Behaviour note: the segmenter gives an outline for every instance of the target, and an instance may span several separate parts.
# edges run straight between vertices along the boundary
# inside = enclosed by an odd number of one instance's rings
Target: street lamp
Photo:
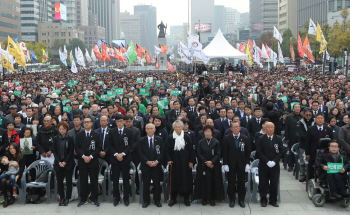
[[[346,46],[343,50],[344,56],[344,60],[345,74],[346,79],[348,76],[348,50]]]

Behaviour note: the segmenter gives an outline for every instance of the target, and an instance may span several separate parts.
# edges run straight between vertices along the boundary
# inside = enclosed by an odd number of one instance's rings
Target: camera
[[[199,85],[202,85],[204,80],[204,76],[199,76],[198,80],[197,81]]]

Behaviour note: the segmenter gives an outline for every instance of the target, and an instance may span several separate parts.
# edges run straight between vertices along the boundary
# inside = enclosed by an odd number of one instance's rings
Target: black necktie
[[[268,137],[270,141],[272,141],[272,137]]]
[[[28,123],[26,124],[30,124],[31,122],[30,118],[29,120],[28,118]]]
[[[104,150],[104,147],[105,135],[104,136],[105,129],[102,130],[103,139],[103,143],[102,147]]]
[[[122,135],[122,130],[119,130],[119,134]]]
[[[176,112],[176,116],[178,116],[179,115],[177,110]]]
[[[322,128],[319,128],[319,131],[322,132]]]
[[[89,136],[89,132],[87,132],[86,135],[87,139]]]
[[[152,153],[154,148],[152,138],[150,140],[150,149],[152,155]]]
[[[260,126],[260,119],[257,120],[257,121]]]

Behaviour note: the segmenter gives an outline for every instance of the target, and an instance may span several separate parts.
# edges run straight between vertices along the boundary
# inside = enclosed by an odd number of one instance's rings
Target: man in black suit
[[[222,122],[222,127],[223,125],[224,132],[231,127],[232,121],[233,121],[233,117],[235,116],[234,110],[232,109],[227,109],[227,119]]]
[[[195,99],[193,97],[189,97],[188,100],[188,105],[190,106],[186,107],[188,111],[188,118],[194,113],[196,112]]]
[[[142,206],[144,208],[148,207],[150,203],[150,186],[151,180],[153,180],[154,190],[153,198],[154,202],[157,207],[162,207],[162,204],[160,203],[161,197],[161,193],[160,180],[162,176],[162,169],[161,165],[159,161],[163,160],[164,154],[164,149],[163,145],[162,138],[154,135],[156,129],[154,124],[148,123],[146,126],[146,130],[147,136],[143,137],[140,141],[139,149],[139,153],[141,162],[141,168],[143,180],[143,198],[144,202]]]
[[[174,108],[172,111],[171,109],[168,115],[167,114],[165,121],[166,119],[166,126],[168,133],[172,128],[172,124],[180,114],[180,110],[181,106],[180,102],[177,100],[176,99],[173,103]]]
[[[255,138],[255,134],[261,130],[262,129],[261,124],[261,123],[263,112],[261,108],[262,107],[256,107],[254,111],[254,113],[255,117],[253,117],[248,121],[247,125],[247,129],[250,134],[252,145],[251,144],[252,150],[252,151],[255,150],[255,142],[256,142]]]
[[[327,121],[328,117],[328,111],[329,111],[327,106],[323,104],[325,102],[323,101],[324,97],[323,96],[319,96],[318,95],[317,100],[319,104],[319,113],[323,113],[324,115],[325,121]]]
[[[111,118],[109,118],[108,121],[109,121],[108,123],[108,127],[111,128],[115,128],[116,126],[115,120]],[[102,107],[101,110],[101,116],[107,116],[108,118],[108,108],[106,107]],[[94,129],[97,129],[101,127],[100,123],[100,119],[96,120],[95,120],[94,124],[93,128],[94,126]]]
[[[235,115],[237,115],[241,118],[245,116],[245,111],[244,113],[245,109],[245,102],[242,100],[241,99],[238,103],[238,109],[235,113]]]
[[[202,114],[206,114],[206,107],[204,105],[200,105],[198,108],[198,113],[196,113],[192,114],[192,116],[191,123],[192,123],[194,128],[200,124],[201,124],[201,116]],[[197,116],[199,112],[199,114],[201,115]]]
[[[209,108],[207,109],[207,113],[209,117],[210,118],[214,120],[219,119],[217,118],[221,118],[220,117],[215,107],[215,102],[214,100],[210,100],[209,103]]]
[[[319,112],[320,114],[319,109],[319,102],[317,101],[313,101],[311,108],[312,108],[312,117],[315,118],[316,118],[316,116]]]
[[[240,134],[247,136],[250,142],[250,135],[247,129],[243,127],[241,127],[240,130]],[[236,114],[233,118],[232,123],[239,123],[241,126],[241,122],[240,119],[238,115],[236,117]],[[224,137],[230,134],[232,134],[232,129],[231,128],[227,129],[224,133]]]
[[[224,135],[224,132],[223,121],[226,120],[226,110],[225,108],[221,108],[219,111],[219,116],[221,117],[215,120],[214,121],[214,128],[220,131],[222,136]]]
[[[253,117],[251,114],[252,113],[251,106],[247,105],[248,106],[245,106],[244,110],[245,116],[241,117],[240,122],[241,120],[241,126],[245,128],[247,128],[248,121]]]
[[[249,172],[250,155],[251,149],[250,145],[250,141],[248,137],[240,133],[241,126],[240,126],[239,122],[234,122],[231,124],[231,128],[233,135],[228,135],[224,137],[223,144],[223,159],[224,169],[227,173],[228,179],[228,190],[227,192],[230,199],[230,204],[228,205],[232,208],[235,204],[235,198],[236,186],[235,188],[236,179],[237,177],[238,185],[238,195],[239,199],[238,203],[243,209],[245,206],[244,201],[246,192],[245,187],[245,172]]]
[[[100,124],[101,128],[95,129],[96,132],[100,134],[102,149],[100,153],[99,151],[99,157],[104,160],[109,164],[110,163],[108,154],[109,136],[110,134],[108,133],[112,130],[107,126],[108,122],[108,117],[106,116],[101,116],[100,120]]]
[[[45,102],[44,108],[45,106],[48,112],[49,111],[53,114],[55,110],[55,107],[51,105],[51,97],[49,94],[47,97],[46,95]]]
[[[139,130],[142,135],[142,126],[140,121],[136,120],[134,116],[134,112],[133,109],[129,108],[131,109],[127,108],[126,110],[126,114],[127,116],[131,116],[133,120],[133,124],[132,124],[135,128],[139,129]]]
[[[324,125],[324,121],[325,121],[323,113],[318,113],[317,115],[316,113],[315,121],[316,125],[312,126],[309,127],[306,133],[305,147],[305,151],[306,159],[309,160],[309,166],[308,170],[309,178],[313,178],[314,176],[313,166],[315,162],[317,151],[317,149],[319,149],[323,146],[319,146],[319,140],[322,138],[328,138],[333,139],[333,130],[329,127]]]
[[[92,125],[93,119],[90,117],[86,117],[84,120],[84,131],[80,132],[76,135],[75,146],[75,150],[77,154],[80,179],[80,195],[81,200],[78,204],[79,208],[87,203],[88,193],[88,180],[90,177],[91,187],[91,192],[90,199],[97,207],[100,205],[98,201],[98,186],[99,164],[99,155],[102,147],[100,135],[96,132],[92,130]]]
[[[266,122],[266,134],[259,137],[256,141],[256,153],[260,160],[259,165],[259,187],[261,199],[261,206],[266,208],[267,204],[267,194],[269,191],[269,204],[275,207],[279,207],[278,202],[277,204],[278,185],[280,174],[280,169],[279,162],[283,154],[283,144],[282,140],[280,136],[274,134],[275,127],[272,122]]]
[[[117,128],[115,128],[110,132],[108,145],[110,161],[112,165],[113,191],[115,199],[114,206],[118,205],[120,200],[119,183],[119,177],[121,172],[123,179],[124,195],[124,203],[126,207],[130,204],[129,197],[131,192],[131,188],[129,182],[129,176],[131,157],[131,152],[133,144],[133,130],[124,127],[124,116],[120,114],[116,114],[116,120]]]
[[[33,112],[32,107],[27,107],[26,113],[27,117],[23,118],[22,124],[23,123],[25,125],[30,124],[30,125],[32,124],[32,120]]]

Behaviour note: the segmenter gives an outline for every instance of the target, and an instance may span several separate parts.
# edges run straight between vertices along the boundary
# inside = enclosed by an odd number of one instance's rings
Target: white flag
[[[160,52],[161,54],[161,48],[160,48],[156,46],[155,47],[155,53],[157,56]]]
[[[182,57],[184,58],[186,64],[191,64],[192,60],[191,61],[191,56],[190,52],[186,46],[180,41],[178,45],[178,54]]]
[[[262,58],[268,59],[269,57],[267,53],[267,51],[264,44],[262,44]]]
[[[78,72],[74,59],[72,59],[71,70],[71,72],[76,73]]]
[[[274,67],[278,66],[277,65],[277,54],[271,50],[271,53],[273,61]]]
[[[284,63],[284,60],[282,52],[280,45],[280,43],[278,43],[278,54],[279,62]]]
[[[323,53],[323,59],[324,57],[325,52],[326,54],[326,60],[329,61],[330,61],[330,56],[328,52],[328,51],[324,52]]]
[[[173,58],[175,57],[173,53],[169,58],[170,60],[175,59]]]
[[[278,39],[281,44],[283,41],[283,39],[280,33],[274,25],[274,30],[273,37],[277,39],[277,41]]]
[[[210,58],[206,55],[205,54],[202,50],[201,53],[201,58],[204,64],[207,64],[209,62]]]
[[[90,63],[92,62],[92,60],[90,56],[88,51],[87,50],[86,48],[85,56],[89,64]]]
[[[137,63],[141,65],[142,66],[144,66],[144,64],[142,60],[138,55],[137,57]]]
[[[23,41],[22,43],[21,41],[20,46],[25,56],[25,58],[27,62],[31,60],[29,53],[29,51],[28,51],[25,43]]]
[[[82,52],[80,48],[81,47],[77,47],[75,50],[75,55],[77,63],[85,68],[85,66],[84,57]]]
[[[63,54],[65,59],[67,59],[68,55],[66,48],[66,45],[64,45],[64,49]]]
[[[237,43],[236,45],[236,49],[239,50],[240,48],[240,43]]]
[[[313,22],[311,18],[310,17],[309,26],[308,34],[315,35],[317,35],[317,27],[314,22]]]
[[[94,63],[95,61],[96,63],[97,59],[94,53],[93,48],[91,51],[91,59],[92,59]]]

